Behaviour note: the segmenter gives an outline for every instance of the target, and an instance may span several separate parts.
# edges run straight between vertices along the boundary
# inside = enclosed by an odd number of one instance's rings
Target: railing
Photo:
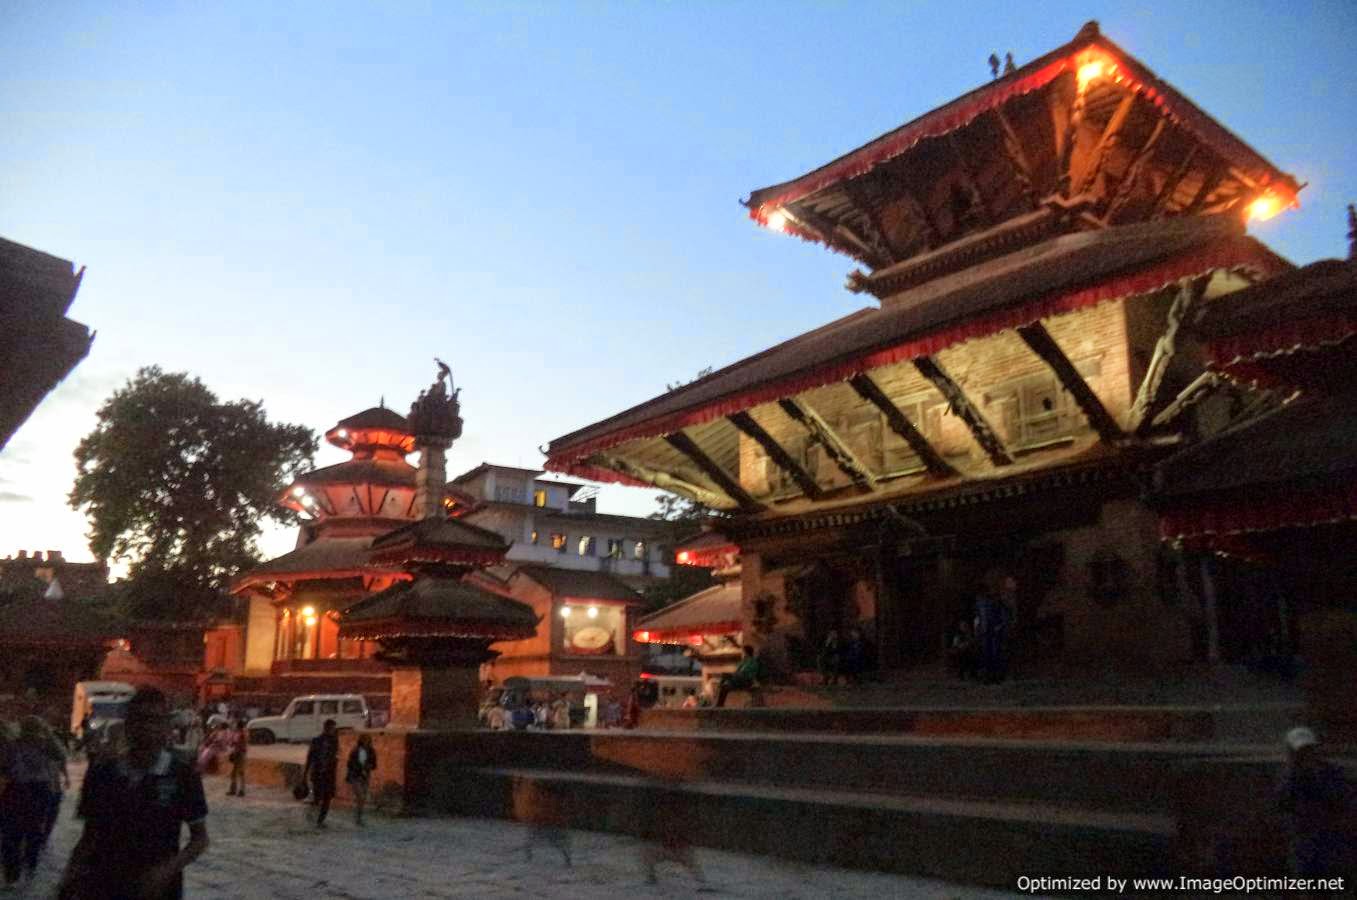
[[[349,674],[360,673],[383,674],[389,671],[389,666],[374,659],[293,659],[289,660],[277,660],[272,663],[271,670],[272,675],[305,674]]]

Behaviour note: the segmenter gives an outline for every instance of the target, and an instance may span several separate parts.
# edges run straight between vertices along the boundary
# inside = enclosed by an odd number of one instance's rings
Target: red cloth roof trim
[[[739,621],[725,621],[700,625],[687,628],[658,630],[641,628],[633,631],[633,639],[640,643],[686,643],[693,637],[717,636],[740,633],[745,625]],[[649,636],[643,642],[638,636],[643,633]]]
[[[1357,313],[1347,312],[1341,314],[1284,323],[1262,331],[1213,340],[1206,346],[1209,365],[1215,368],[1226,369],[1241,363],[1255,362],[1304,350],[1309,350],[1338,345],[1357,334]]]
[[[636,484],[635,479],[582,463],[589,455],[634,440],[672,433],[684,427],[696,425],[832,383],[842,382],[872,369],[933,354],[966,341],[1093,306],[1109,300],[1154,292],[1181,278],[1197,275],[1214,269],[1259,268],[1269,275],[1274,273],[1275,259],[1229,239],[1198,248],[1150,267],[1064,293],[1055,293],[979,316],[885,348],[878,349],[727,396],[707,404],[680,411],[604,435],[560,451],[545,462],[546,469],[607,482]]]
[[[1268,497],[1228,498],[1196,502],[1192,508],[1169,512],[1161,516],[1160,533],[1164,540],[1194,542],[1209,545],[1218,538],[1297,527],[1308,527],[1357,520],[1357,480],[1342,487],[1302,491],[1293,490]]]

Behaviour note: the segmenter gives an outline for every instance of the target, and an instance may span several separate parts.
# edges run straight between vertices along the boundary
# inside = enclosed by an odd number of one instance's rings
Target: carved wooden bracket
[[[1010,465],[1014,461],[1002,441],[980,411],[970,401],[963,391],[939,365],[932,357],[925,356],[914,360],[914,366],[924,377],[934,384],[948,402],[953,412],[963,419],[975,439],[995,466]]]

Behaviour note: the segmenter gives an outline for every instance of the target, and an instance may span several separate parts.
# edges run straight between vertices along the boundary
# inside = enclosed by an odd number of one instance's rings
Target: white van
[[[96,731],[115,721],[125,720],[127,705],[136,690],[128,683],[108,681],[82,681],[75,685],[73,698],[70,731],[77,738],[83,740],[89,737],[82,732],[87,716],[90,729]]]
[[[308,741],[321,733],[326,719],[334,719],[340,730],[366,727],[370,721],[370,714],[364,696],[356,694],[310,695],[294,698],[281,716],[259,717],[248,722],[247,731],[251,743],[270,744],[276,741],[287,742]]]

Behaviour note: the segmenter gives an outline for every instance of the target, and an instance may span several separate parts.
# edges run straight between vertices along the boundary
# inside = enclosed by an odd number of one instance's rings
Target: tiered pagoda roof
[[[746,205],[756,222],[831,246],[867,265],[850,277],[849,289],[873,294],[881,305],[862,309],[550,443],[546,468],[586,478],[661,488],[740,515],[725,530],[777,530],[792,520],[858,506],[884,516],[885,507],[973,501],[976,491],[1012,496],[1032,485],[1097,476],[1124,455],[1149,453],[1168,437],[1159,415],[1179,402],[1175,391],[1196,350],[1178,353],[1178,331],[1189,332],[1199,304],[1286,271],[1291,266],[1244,233],[1244,223],[1295,205],[1299,185],[1088,24],[1072,42],[803,176],[752,193]],[[1121,362],[1130,341],[1155,341],[1153,359]],[[1109,341],[1081,330],[1103,320],[1128,337]],[[1010,363],[976,380],[987,354]],[[1100,376],[1105,351],[1121,366]],[[1119,306],[1112,314],[1094,309],[1112,301]],[[1034,425],[1045,414],[1056,426]]]
[[[884,297],[887,287],[877,280],[888,272],[898,281],[923,281],[945,268],[924,257],[1007,223],[1011,228],[990,246],[963,247],[951,269],[1073,227],[1101,227],[1187,215],[1234,214],[1264,219],[1295,203],[1301,186],[1105,36],[1090,21],[1071,42],[804,175],[751,193],[746,205],[756,222],[823,244],[865,263],[873,273],[854,277],[852,286]]]

